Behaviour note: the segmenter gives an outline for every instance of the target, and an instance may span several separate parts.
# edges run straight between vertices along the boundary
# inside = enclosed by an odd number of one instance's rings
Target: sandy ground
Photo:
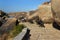
[[[58,30],[54,28],[53,28],[52,24],[44,24],[45,26],[45,28],[40,26],[40,27],[35,23],[36,24],[32,24],[27,22],[25,23],[21,23],[19,24],[23,24],[27,26],[28,29],[29,27],[30,31],[31,37],[30,35],[30,40],[60,40],[60,30]]]

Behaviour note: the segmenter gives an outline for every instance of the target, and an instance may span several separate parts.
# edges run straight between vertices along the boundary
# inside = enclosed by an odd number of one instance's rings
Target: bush
[[[25,26],[22,24],[15,26],[13,30],[12,31],[11,33],[10,31],[11,35],[10,36],[14,37],[18,35],[22,30]]]

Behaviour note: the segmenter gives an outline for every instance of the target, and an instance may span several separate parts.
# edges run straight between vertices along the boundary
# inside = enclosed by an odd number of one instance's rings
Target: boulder
[[[53,13],[54,21],[60,25],[60,0],[51,0],[52,8],[51,8]]]
[[[37,16],[39,16],[39,19],[43,21],[44,22],[53,22],[53,18],[51,8],[51,3],[50,2],[46,2],[44,3],[38,7],[38,8],[34,13],[34,14],[29,16],[28,19],[32,19]]]
[[[44,22],[53,22],[53,18],[51,8],[51,3],[47,2],[47,3],[42,4],[44,5],[39,6],[37,13],[38,13],[40,19]]]

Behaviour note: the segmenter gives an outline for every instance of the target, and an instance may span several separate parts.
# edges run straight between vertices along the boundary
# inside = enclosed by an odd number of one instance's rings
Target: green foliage
[[[13,37],[17,36],[17,34],[19,34],[25,26],[22,24],[15,26],[11,33]]]

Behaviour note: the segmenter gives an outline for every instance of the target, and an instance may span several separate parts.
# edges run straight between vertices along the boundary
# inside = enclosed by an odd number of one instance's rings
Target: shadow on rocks
[[[30,40],[30,35],[31,37],[30,31],[31,30],[27,29],[27,33],[26,34],[22,40]]]
[[[53,27],[58,30],[60,30],[60,26],[55,22],[53,22]]]
[[[41,20],[36,20],[36,22],[39,26],[44,27],[45,27],[44,24],[45,23]]]
[[[34,23],[32,19],[28,20],[28,22],[33,24]]]

